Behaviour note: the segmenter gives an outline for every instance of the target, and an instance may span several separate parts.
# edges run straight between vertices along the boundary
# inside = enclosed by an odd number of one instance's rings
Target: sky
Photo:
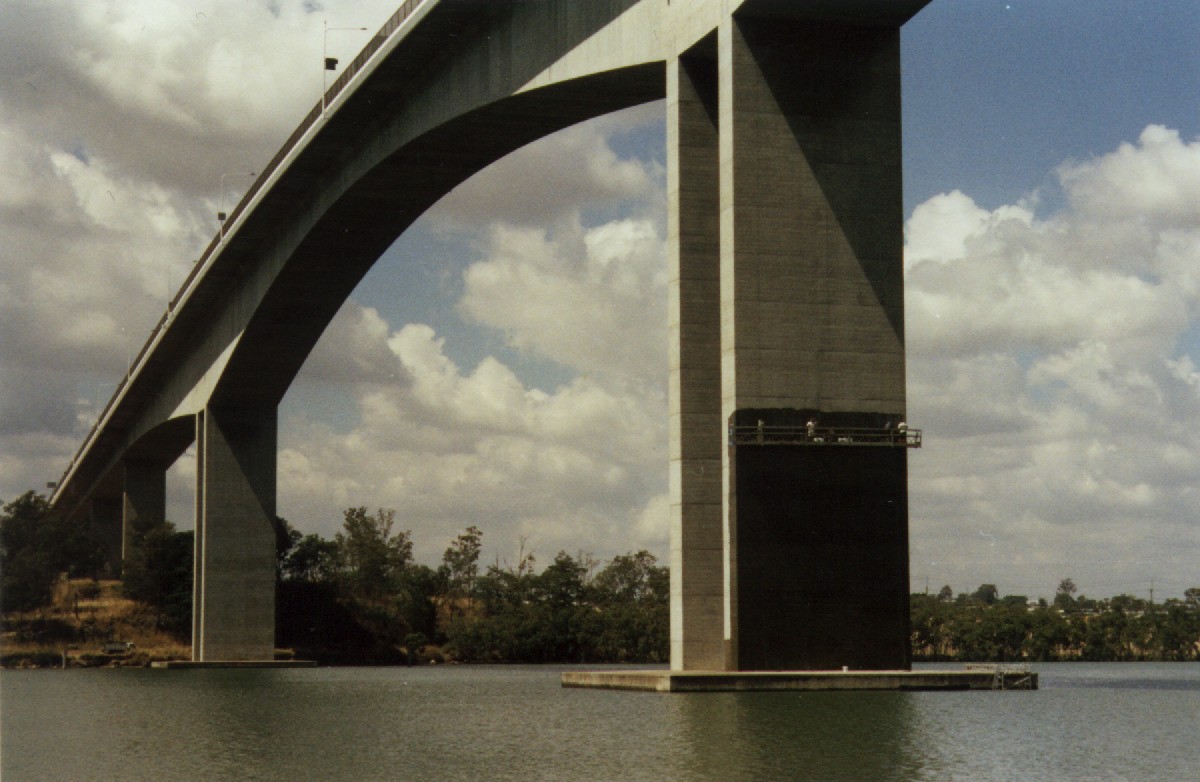
[[[910,546],[913,589],[968,591],[992,582],[1004,593],[1048,597],[1069,576],[1083,594],[1171,597],[1200,584],[1200,56],[1200,8],[1194,0],[935,0],[903,28],[908,421],[924,431],[924,448],[910,453]],[[279,409],[278,511],[302,532],[333,536],[346,506],[394,507],[422,562],[436,563],[450,540],[469,524],[482,528],[488,561],[513,562],[523,548],[545,565],[559,549],[603,559],[644,547],[665,561],[668,546],[666,273],[664,107],[657,102],[571,128],[512,154],[448,195],[387,251],[332,323]],[[349,61],[370,33],[321,28],[380,27],[396,0],[2,0],[0,18],[0,502],[57,480],[191,265],[217,229],[216,211],[228,209],[320,95],[322,52]],[[169,518],[190,529],[195,463],[189,453],[168,474]]]

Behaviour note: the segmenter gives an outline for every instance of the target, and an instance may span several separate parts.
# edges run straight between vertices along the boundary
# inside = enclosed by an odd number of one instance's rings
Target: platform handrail
[[[826,445],[849,446],[879,446],[921,448],[921,430],[901,426],[880,428],[803,425],[766,425],[754,425],[729,426],[729,445]]]

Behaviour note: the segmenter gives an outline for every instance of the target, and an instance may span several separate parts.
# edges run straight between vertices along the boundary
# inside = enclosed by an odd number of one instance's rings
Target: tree
[[[178,532],[170,522],[163,522],[152,526],[140,535],[135,535],[131,549],[126,559],[122,590],[127,597],[145,604],[153,609],[156,629],[163,629],[183,638],[190,637],[191,623],[194,552],[194,536],[192,532]]]
[[[995,584],[981,584],[972,597],[985,605],[992,606],[999,598],[999,592]]]
[[[33,491],[29,491],[7,504],[0,511],[0,593],[5,611],[25,611],[47,605],[52,597],[54,583],[60,573],[96,576],[104,562],[103,550],[87,521],[71,521],[54,512],[45,498]]]
[[[337,579],[339,572],[339,547],[337,541],[328,541],[315,534],[309,534],[304,536],[290,549],[282,566],[282,580],[313,583],[333,583]]]
[[[954,595],[952,588],[949,585],[945,585],[938,591],[937,599],[942,602],[952,602]]]
[[[343,581],[350,596],[370,600],[380,600],[395,594],[400,585],[400,576],[412,558],[412,544],[409,531],[393,532],[395,510],[379,508],[373,516],[364,507],[348,508],[344,513],[343,531],[337,534],[335,540],[339,550]]]
[[[443,556],[443,566],[446,578],[446,590],[449,597],[473,597],[475,583],[478,573],[478,561],[481,551],[482,532],[476,527],[472,525],[456,538],[446,550]]]
[[[301,540],[303,535],[291,525],[284,517],[276,516],[274,520],[274,526],[276,542],[276,582],[283,580],[288,558],[295,547]]]
[[[1053,603],[1054,607],[1065,612],[1071,610],[1074,606],[1075,600],[1074,596],[1078,589],[1071,578],[1064,578],[1058,585]]]
[[[596,575],[591,584],[591,590],[603,621],[601,635],[597,643],[596,653],[601,660],[664,662],[669,656],[669,573],[667,568],[658,565],[655,557],[643,549],[636,553],[616,557]]]
[[[1184,595],[1184,601],[1186,605],[1194,609],[1200,607],[1200,587],[1193,587],[1185,590]]]

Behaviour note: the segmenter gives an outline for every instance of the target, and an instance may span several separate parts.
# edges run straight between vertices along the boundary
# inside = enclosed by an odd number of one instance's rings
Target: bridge
[[[406,0],[330,87],[221,225],[60,480],[50,502],[62,513],[93,520],[119,551],[136,524],[164,519],[166,470],[194,442],[197,446],[193,659],[198,662],[271,659],[274,641],[274,532],[278,404],[327,325],[375,261],[422,213],[461,182],[511,151],[574,123],[666,97],[670,292],[671,664],[674,670],[908,669],[907,450],[920,440],[905,424],[899,27],[929,0]]]

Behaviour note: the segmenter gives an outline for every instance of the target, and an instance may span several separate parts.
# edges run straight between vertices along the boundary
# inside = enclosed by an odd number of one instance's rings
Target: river
[[[807,693],[727,693],[680,695],[561,689],[558,667],[325,668],[297,670],[0,670],[0,769],[4,782],[35,780],[552,780],[1055,780],[1200,780],[1200,664],[1057,664],[1036,665],[1042,688],[1035,692]]]

